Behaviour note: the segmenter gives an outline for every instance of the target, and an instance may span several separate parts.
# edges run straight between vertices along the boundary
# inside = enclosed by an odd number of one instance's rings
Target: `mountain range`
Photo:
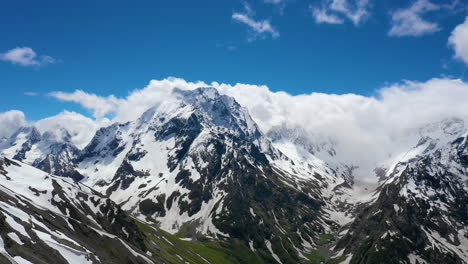
[[[174,99],[149,109],[136,119],[100,128],[84,149],[74,145],[67,129],[40,132],[34,125],[23,127],[0,144],[0,263],[318,263],[435,263],[468,263],[468,130],[460,118],[447,119],[421,127],[412,136],[416,139],[403,153],[395,153],[368,172],[368,182],[354,175],[359,165],[341,161],[334,140],[325,136],[311,136],[299,126],[280,125],[263,132],[245,109],[231,97],[221,94],[214,88],[204,87],[193,90],[173,90]]]

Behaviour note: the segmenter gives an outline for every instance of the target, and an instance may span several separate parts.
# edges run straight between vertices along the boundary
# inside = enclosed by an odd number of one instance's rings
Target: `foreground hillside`
[[[181,240],[178,235],[173,235],[131,218],[113,202],[88,187],[65,178],[54,176],[14,160],[1,158],[0,166],[0,263],[144,263],[263,263],[249,249],[235,243],[201,241],[197,243]]]

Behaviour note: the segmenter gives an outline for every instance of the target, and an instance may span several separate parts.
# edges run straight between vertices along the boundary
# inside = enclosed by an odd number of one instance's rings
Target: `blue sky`
[[[468,64],[454,58],[454,51],[447,43],[453,29],[464,22],[468,14],[466,1],[448,1],[300,0],[241,1],[237,0],[174,1],[49,1],[17,0],[3,3],[0,12],[0,33],[2,37],[0,44],[0,85],[2,92],[0,112],[15,109],[23,110],[29,119],[34,120],[55,114],[65,109],[86,113],[80,106],[59,101],[46,95],[53,91],[73,92],[78,89],[101,95],[126,96],[131,90],[144,88],[150,80],[175,76],[190,81],[261,84],[268,85],[271,90],[298,94],[316,92],[343,94],[354,93],[369,96],[381,87],[404,80],[425,81],[434,77],[446,76],[467,80]],[[21,62],[5,55],[16,47],[28,47],[38,55],[31,60]],[[420,19],[397,33],[389,33],[397,21],[395,15],[404,10],[403,16],[416,15]],[[347,3],[347,9],[341,10],[332,4]],[[420,10],[411,9],[418,1]]]

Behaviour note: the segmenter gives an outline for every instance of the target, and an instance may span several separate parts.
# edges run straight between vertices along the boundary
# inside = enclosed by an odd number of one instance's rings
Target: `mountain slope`
[[[389,168],[380,187],[378,199],[361,213],[352,224],[344,237],[337,245],[337,249],[352,256],[350,263],[413,263],[468,263],[468,257],[468,147],[467,134],[460,120],[447,120],[425,132],[418,145],[409,152],[401,156],[399,160]]]
[[[3,157],[0,161],[0,231],[3,255],[14,263],[24,259],[34,263],[105,263],[126,260],[130,263],[148,263],[146,257],[133,251],[132,247],[145,252],[144,235],[130,218],[111,201],[89,188],[70,179],[53,176],[24,164]]]
[[[229,264],[252,263],[264,263],[249,248],[236,243],[216,242],[204,242],[194,243],[182,240],[178,237],[131,218],[110,200],[88,187],[66,178],[54,176],[17,161],[1,158],[0,163],[0,263],[33,263],[37,264],[48,263],[67,263],[71,264],[84,263],[102,264],[159,263],[170,263],[179,264],[190,263],[199,264],[214,263]]]

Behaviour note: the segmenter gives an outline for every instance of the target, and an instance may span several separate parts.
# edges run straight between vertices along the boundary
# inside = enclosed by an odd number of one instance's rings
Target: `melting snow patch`
[[[19,256],[15,256],[14,258],[13,256],[14,261],[18,264],[33,264],[32,262],[28,261],[23,258]]]
[[[276,255],[272,249],[271,243],[268,239],[266,242],[266,245],[268,249],[271,253],[273,257],[277,262],[282,263],[279,257]]]
[[[253,241],[249,241],[249,246],[252,251],[256,251],[255,250],[253,246]]]
[[[122,229],[123,233],[125,233],[126,237],[129,238],[129,234],[126,230],[124,226]]]
[[[97,233],[102,236],[106,236],[110,238],[116,238],[116,236],[103,231],[97,229],[90,226],[88,226],[92,229]]]
[[[146,261],[148,263],[152,263],[150,264],[154,263],[145,256],[139,253],[134,250],[121,239],[119,237],[120,242],[136,257],[140,257]]]
[[[34,230],[39,238],[45,242],[48,246],[54,249],[60,253],[69,263],[81,263],[85,264],[87,263],[92,264],[92,260],[88,260],[88,253],[71,248],[68,246],[61,244],[52,238],[52,236],[43,232],[36,230]]]
[[[325,211],[329,214],[330,218],[337,222],[342,226],[346,225],[346,224],[351,222],[354,219],[346,214],[346,212],[341,212],[334,210],[325,209]]]
[[[339,264],[349,264],[353,256],[351,253],[350,255],[346,257],[346,259],[342,262]]]
[[[21,240],[16,233],[10,232],[12,233],[8,233],[8,236],[17,243],[17,244],[22,245],[24,244]]]
[[[13,259],[5,249],[4,244],[4,242],[1,236],[0,237],[0,254],[1,254],[11,261],[13,261]],[[13,263],[15,263],[14,261]]]
[[[26,231],[23,225],[20,224],[15,221],[10,215],[6,214],[5,213],[6,219],[6,221],[10,227],[17,231],[22,235],[31,239],[29,235]]]
[[[409,261],[410,259],[410,264],[427,264],[427,262],[419,256],[411,253],[411,254],[408,255]]]
[[[254,217],[256,217],[256,215],[253,209],[251,208],[249,208],[250,210],[251,215]]]

